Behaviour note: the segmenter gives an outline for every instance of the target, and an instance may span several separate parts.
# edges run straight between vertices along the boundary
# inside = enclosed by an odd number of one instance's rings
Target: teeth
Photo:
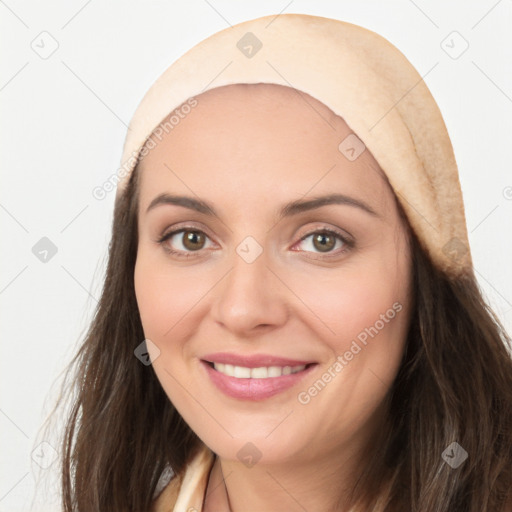
[[[250,368],[219,363],[214,363],[214,369],[228,376],[239,378],[245,378],[262,379],[272,377],[277,377],[299,372],[305,369],[305,365],[301,365],[292,367],[288,366],[282,367],[276,366],[266,367]]]

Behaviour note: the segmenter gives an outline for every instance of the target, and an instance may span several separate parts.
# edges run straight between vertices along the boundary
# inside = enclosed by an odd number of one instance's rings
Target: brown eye
[[[316,254],[323,253],[326,257],[335,256],[339,256],[347,252],[355,246],[354,242],[345,235],[339,232],[327,228],[312,232],[302,237],[299,244],[300,250],[303,252]]]
[[[182,240],[183,245],[186,249],[194,251],[194,250],[198,250],[203,248],[205,242],[205,238],[204,234],[198,231],[185,230],[181,232],[183,233]]]
[[[313,244],[315,248],[322,252],[327,252],[333,249],[336,244],[336,237],[329,233],[318,233],[313,236]]]
[[[187,258],[196,255],[193,253],[200,253],[203,249],[213,246],[208,236],[203,232],[197,229],[190,227],[186,227],[181,229],[169,232],[156,241],[162,246],[165,251],[174,256]],[[210,246],[206,245],[209,240]]]

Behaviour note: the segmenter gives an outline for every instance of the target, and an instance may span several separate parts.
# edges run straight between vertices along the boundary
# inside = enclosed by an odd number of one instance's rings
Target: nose
[[[270,262],[265,251],[253,262],[249,263],[236,253],[233,258],[233,264],[231,269],[219,285],[219,290],[211,310],[214,320],[224,328],[239,337],[248,337],[265,329],[269,330],[282,326],[286,321],[289,310],[287,302],[291,293],[277,276],[277,272],[269,266]]]

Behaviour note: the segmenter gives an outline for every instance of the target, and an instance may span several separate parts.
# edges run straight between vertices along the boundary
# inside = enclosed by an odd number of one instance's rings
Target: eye
[[[193,256],[191,253],[200,251],[205,248],[205,241],[210,238],[202,231],[193,227],[185,227],[178,230],[175,230],[163,235],[157,242],[162,245],[165,251],[178,257],[182,257],[187,258]],[[177,250],[172,247],[173,242],[178,244]],[[170,240],[170,244],[166,243]]]
[[[328,228],[323,228],[323,229],[312,232],[302,237],[299,243],[299,246],[302,242],[305,247],[306,252],[313,252],[317,251],[321,254],[327,254],[327,257],[337,256],[348,251],[354,247],[354,242],[342,233],[336,230]],[[305,242],[309,239],[312,239],[308,242]]]
[[[193,226],[186,226],[169,232],[160,237],[157,241],[164,249],[168,253],[179,258],[189,258],[194,256],[205,248],[206,241],[210,239],[203,231]],[[311,232],[301,238],[299,242],[292,249],[303,244],[307,248],[299,250],[307,252],[316,252],[321,254],[325,254],[327,258],[341,255],[354,247],[354,242],[346,235],[340,231],[335,230],[331,228],[322,228],[322,229]],[[311,238],[309,242],[306,241]]]

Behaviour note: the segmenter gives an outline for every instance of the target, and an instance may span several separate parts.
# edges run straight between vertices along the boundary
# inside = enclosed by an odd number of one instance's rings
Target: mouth
[[[224,363],[201,360],[201,365],[205,370],[210,382],[214,385],[214,389],[220,391],[228,397],[246,401],[256,401],[266,399],[290,389],[297,385],[318,366],[317,362],[297,365],[273,366],[259,366],[255,367],[241,366]]]
[[[282,366],[270,366],[250,367],[214,362],[203,360],[212,369],[226,376],[241,379],[262,379],[275,378],[287,375],[295,374],[303,371],[318,363],[311,363],[292,366],[288,365]]]

